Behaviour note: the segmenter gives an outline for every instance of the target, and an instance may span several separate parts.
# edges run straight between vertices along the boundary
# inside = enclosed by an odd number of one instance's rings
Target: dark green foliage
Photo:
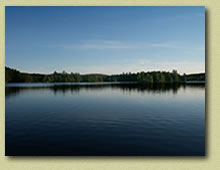
[[[174,83],[184,83],[187,81],[196,81],[205,80],[205,74],[180,75],[175,69],[171,72],[162,72],[158,71],[148,72],[130,73],[125,73],[117,75],[113,75],[93,74],[81,75],[78,73],[71,73],[69,74],[64,71],[61,73],[57,73],[56,71],[52,74],[45,75],[41,74],[36,74],[20,73],[19,71],[6,67],[5,70],[5,81],[8,82],[137,82],[143,84],[150,84],[155,83],[153,84]]]
[[[5,69],[5,81],[8,82],[14,82],[12,81],[18,82],[22,81],[21,75],[19,71],[12,69],[11,69],[7,67]]]
[[[154,81],[154,77],[153,73],[149,73],[141,72],[142,73],[137,73],[137,81],[141,83],[154,83],[155,79]]]
[[[11,69],[7,67],[5,69],[5,82],[43,82],[43,79],[45,75],[39,74],[33,74],[21,73],[18,71],[14,69]]]
[[[201,74],[195,74],[185,75],[186,81],[205,81],[205,74],[203,73],[199,73]]]

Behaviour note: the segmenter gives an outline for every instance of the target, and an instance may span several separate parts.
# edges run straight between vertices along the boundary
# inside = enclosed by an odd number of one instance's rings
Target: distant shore
[[[185,74],[181,75],[176,71],[178,70],[173,70],[172,72],[162,71],[140,72],[134,73],[129,72],[120,74],[113,75],[97,74],[84,74],[84,75],[77,73],[68,73],[64,71],[61,73],[55,72],[51,74],[44,74],[28,73],[24,73],[17,70],[6,67],[5,70],[5,82],[8,83],[13,82],[20,83],[18,82],[25,83],[52,83],[67,82],[71,83],[84,82],[130,82],[143,84],[147,84],[176,83],[186,83],[190,84],[194,83],[205,83],[205,73],[191,74]]]

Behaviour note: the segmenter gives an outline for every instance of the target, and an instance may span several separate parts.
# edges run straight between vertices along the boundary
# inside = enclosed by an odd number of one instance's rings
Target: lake
[[[197,84],[179,85],[142,85],[127,83],[7,83],[5,90],[6,99],[5,102],[6,106],[5,121],[6,139],[5,147],[7,156],[26,155],[41,155],[45,156],[56,155],[95,155],[99,156],[106,155],[131,155],[164,156],[168,155],[175,156],[187,155],[194,156],[203,156],[205,153],[205,86]]]

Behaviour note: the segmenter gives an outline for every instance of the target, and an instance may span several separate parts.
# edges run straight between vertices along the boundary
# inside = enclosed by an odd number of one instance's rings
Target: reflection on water
[[[174,85],[163,84],[157,85],[142,85],[126,83],[101,84],[91,83],[68,83],[46,84],[48,83],[34,84],[23,83],[17,84],[6,84],[5,92],[6,96],[6,155],[204,155],[205,151],[205,85],[182,85],[178,84]]]
[[[5,90],[6,97],[10,96],[11,95],[17,95],[21,92],[25,90],[40,90],[38,89],[45,90],[49,90],[53,92],[54,92],[54,94],[62,92],[64,95],[69,92],[74,93],[78,92],[83,89],[86,90],[102,90],[107,88],[116,89],[126,92],[126,91],[130,92],[145,93],[143,92],[161,93],[172,92],[173,94],[177,93],[178,89],[182,88],[186,88],[186,85],[182,84],[154,84],[143,85],[139,84],[99,84],[101,85],[93,84],[84,84],[86,83],[80,84],[76,84],[72,85],[66,84],[57,84],[55,85],[53,84],[38,86],[36,84],[33,86],[29,83],[30,84],[26,83],[26,85],[15,86],[17,85],[6,86],[6,92]],[[196,89],[200,88],[204,89],[204,84],[191,84],[187,85],[188,88],[196,88]]]

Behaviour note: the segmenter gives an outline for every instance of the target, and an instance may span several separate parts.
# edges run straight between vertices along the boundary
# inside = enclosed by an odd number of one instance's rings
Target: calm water
[[[201,85],[173,86],[142,86],[135,84],[88,84],[84,83],[78,84],[73,84],[69,83],[45,84],[40,83],[38,84],[6,84],[6,155],[205,155],[205,86]]]

